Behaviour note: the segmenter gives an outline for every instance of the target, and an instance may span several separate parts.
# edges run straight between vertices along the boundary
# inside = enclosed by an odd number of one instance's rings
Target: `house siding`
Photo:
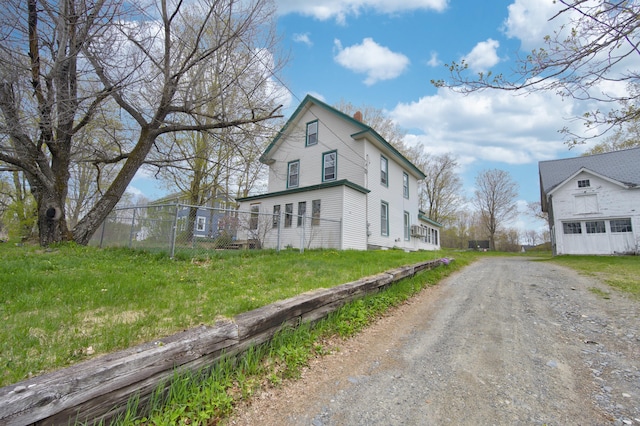
[[[312,199],[322,199],[322,217],[338,221],[341,230],[339,241],[325,233],[321,236],[317,232],[304,238],[314,247],[316,241],[325,243],[330,240],[332,247],[344,249],[392,248],[397,247],[409,250],[426,249],[439,249],[439,244],[430,244],[418,237],[404,238],[404,213],[409,212],[411,225],[422,224],[419,220],[418,179],[425,177],[419,170],[386,142],[373,129],[308,96],[283,129],[281,135],[274,139],[260,159],[269,165],[268,194],[240,200],[240,210],[246,210],[259,196],[262,212],[271,213],[274,204],[280,204],[284,215],[284,204],[293,203],[295,215],[298,201],[307,201],[307,215],[311,215]],[[335,186],[325,187],[328,182],[323,182],[323,153],[337,152]],[[280,248],[290,245],[298,248],[302,238],[291,229],[283,228],[280,237]],[[288,166],[292,161],[299,161],[299,186],[294,190],[287,186]],[[381,200],[389,204],[389,236],[380,235],[380,210]],[[310,146],[306,145],[307,123],[318,122],[318,143]],[[380,158],[382,154],[388,161],[388,186],[380,184]],[[403,172],[408,175],[410,196],[406,198],[403,193]],[[269,235],[265,240],[265,247],[275,247],[278,240]]]
[[[342,248],[342,238],[340,234],[342,227],[343,204],[342,197],[345,186],[338,186],[330,188],[272,197],[263,198],[259,200],[241,201],[239,211],[248,212],[251,205],[259,204],[261,217],[260,225],[267,228],[261,228],[257,234],[261,239],[264,248],[278,248],[278,229],[272,227],[273,205],[281,205],[280,220],[280,237],[279,242],[281,249],[288,246],[295,247],[300,247],[300,243],[304,242],[305,248],[329,247],[338,249]],[[313,226],[308,222],[312,220],[312,206],[313,200],[321,200],[320,224]],[[305,227],[297,227],[298,206],[300,202],[306,202]],[[291,227],[285,227],[285,204],[293,204],[293,215]],[[244,241],[253,237],[246,231],[240,231],[237,238]],[[305,233],[303,240],[302,236],[303,230]],[[349,189],[357,194],[357,191]]]
[[[410,212],[410,224],[417,225],[418,221],[419,202],[417,189],[418,185],[416,177],[409,173],[409,199],[405,198],[403,192],[403,174],[408,172],[393,157],[383,152],[372,143],[366,142],[365,152],[369,161],[368,182],[368,189],[370,189],[368,211],[371,235],[368,242],[370,247],[390,248],[395,247],[413,250],[420,249],[428,249],[419,239],[413,242],[414,236],[407,241],[404,237],[404,212]],[[380,209],[383,201],[389,205],[389,232],[388,236],[381,235],[381,220]],[[388,185],[381,184],[380,158],[383,154],[388,161]]]
[[[608,254],[637,252],[640,241],[640,189],[629,189],[606,180],[587,172],[581,172],[554,190],[551,196],[551,206],[553,213],[551,220],[556,254]],[[610,225],[611,219],[631,218],[632,232],[612,232]],[[585,222],[604,221],[605,227],[605,233],[586,233]],[[563,223],[581,223],[581,234],[564,234]],[[586,179],[590,180],[590,186],[586,188],[578,188],[577,181]]]
[[[363,212],[366,212],[367,195],[357,191],[345,187],[343,194],[344,203],[343,206],[343,216],[342,233],[343,231],[342,249],[346,249],[367,250],[367,222],[363,216]]]
[[[364,187],[364,156],[361,144],[353,140],[349,135],[354,133],[358,130],[354,125],[339,119],[322,108],[312,107],[304,112],[295,126],[291,127],[286,135],[282,137],[277,150],[271,158],[274,163],[270,165],[268,192],[274,192],[281,191],[286,189],[287,166],[290,161],[300,160],[300,166],[299,188],[322,183],[322,154],[333,150],[338,151],[336,181],[345,179]],[[318,119],[318,143],[311,146],[305,146],[306,136],[306,124]]]

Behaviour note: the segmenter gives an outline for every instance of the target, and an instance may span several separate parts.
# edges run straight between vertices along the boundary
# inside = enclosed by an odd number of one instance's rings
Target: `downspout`
[[[368,217],[369,210],[368,207],[369,196],[370,192],[365,194],[365,249],[368,250],[369,246],[368,242],[370,233],[370,223]],[[364,167],[365,187],[369,191],[368,182],[368,167],[370,163],[368,154],[366,154]]]

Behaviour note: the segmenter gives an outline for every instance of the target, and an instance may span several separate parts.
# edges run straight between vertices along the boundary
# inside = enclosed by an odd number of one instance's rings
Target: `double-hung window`
[[[316,145],[318,142],[318,120],[307,123],[306,128],[306,146]]]
[[[380,158],[380,183],[385,186],[388,186],[388,161],[386,157],[382,156]]]
[[[204,232],[206,228],[206,217],[202,216],[197,216],[196,225],[196,231],[200,232]]]
[[[409,177],[407,173],[405,172],[403,172],[403,194],[404,198],[408,199],[409,197]]]
[[[306,212],[306,202],[299,202],[298,205],[298,209],[297,226],[299,227],[303,225]]]
[[[318,199],[312,201],[312,225],[319,225],[320,223],[321,202],[321,201],[322,200]]]
[[[300,164],[299,159],[288,163],[287,187],[288,188],[294,188],[299,186],[299,170]]]
[[[250,230],[257,230],[258,228],[259,214],[260,204],[252,204],[250,207]]]
[[[280,219],[280,210],[281,206],[279,205],[275,205],[274,204],[273,209],[272,228],[278,228]]]
[[[292,223],[293,208],[293,204],[291,203],[287,203],[289,204],[285,204],[285,225],[284,223],[285,228],[291,227]]]
[[[336,180],[337,158],[337,151],[328,152],[323,154],[323,174],[322,181],[331,181]]]
[[[380,218],[381,222],[381,235],[384,236],[388,236],[389,234],[389,207],[388,203],[384,202],[381,202],[381,214]]]
[[[410,239],[410,216],[409,212],[404,211],[404,239],[407,241],[411,240]]]

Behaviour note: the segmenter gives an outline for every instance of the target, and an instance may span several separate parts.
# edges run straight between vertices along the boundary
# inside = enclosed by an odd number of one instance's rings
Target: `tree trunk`
[[[68,229],[64,212],[64,203],[55,192],[44,188],[39,188],[34,194],[38,208],[38,218],[39,240],[40,245],[46,247],[53,243],[73,240],[72,236]]]
[[[145,160],[148,153],[153,145],[156,134],[148,129],[142,129],[135,148],[129,155],[122,168],[103,196],[85,216],[78,223],[73,230],[73,238],[76,243],[84,245],[88,244],[92,236],[111,212],[121,198],[129,184]]]

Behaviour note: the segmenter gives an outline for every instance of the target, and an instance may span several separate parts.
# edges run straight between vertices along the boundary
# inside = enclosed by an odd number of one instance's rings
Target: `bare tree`
[[[342,100],[334,106],[338,110],[354,118],[358,111],[361,115],[361,121],[372,128],[389,143],[400,152],[405,154],[406,148],[403,140],[407,133],[396,124],[393,120],[386,116],[382,110],[371,106],[363,105],[358,107],[348,102]]]
[[[636,65],[640,55],[637,41],[640,27],[640,3],[629,1],[556,0],[560,10],[549,20],[558,22],[557,29],[540,41],[545,47],[534,50],[525,57],[519,58],[518,65],[509,76],[488,72],[470,76],[467,62],[447,64],[453,81],[431,81],[438,87],[448,86],[466,93],[484,89],[496,89],[514,91],[550,90],[562,96],[582,100],[596,101],[601,106],[605,104],[611,107],[610,111],[595,110],[576,119],[584,120],[588,127],[600,129],[601,134],[616,126],[640,118],[640,110],[637,105],[640,93],[634,86],[640,79],[640,71]],[[570,147],[585,141],[583,136],[573,134],[565,127],[564,132],[571,138],[568,142]],[[628,90],[608,90],[604,87],[616,87],[629,85]]]
[[[464,200],[462,196],[462,181],[456,171],[458,165],[456,158],[449,153],[435,156],[425,152],[424,146],[420,145],[410,151],[410,156],[415,165],[425,172],[426,178],[420,182],[419,193],[421,209],[426,212],[429,218],[443,224],[453,219]]]
[[[542,211],[541,206],[541,201],[535,201],[533,202],[527,202],[527,208],[526,213],[530,216],[537,219],[542,220],[546,223],[548,222],[548,213]]]
[[[146,4],[103,0],[88,3],[81,0],[47,1],[28,0],[26,9],[19,0],[8,0],[3,5],[0,56],[0,133],[8,137],[0,139],[0,160],[24,170],[38,206],[39,241],[43,246],[55,241],[72,240],[85,244],[119,200],[136,173],[144,164],[159,137],[173,132],[214,130],[261,122],[280,116],[271,99],[264,99],[258,88],[271,83],[270,76],[281,66],[278,62],[264,60],[277,48],[274,8],[270,0],[202,0],[198,2],[172,2],[160,0]],[[97,110],[109,98],[114,100],[121,112],[123,122],[136,129],[136,137],[118,146],[119,155],[105,155],[97,150],[93,161],[97,167],[116,163],[120,170],[93,205],[71,230],[67,224],[65,204],[68,195],[75,135],[94,119]],[[214,67],[223,71],[215,90],[202,94],[194,90],[194,83]],[[243,101],[227,108],[224,96],[231,91]],[[251,71],[254,78],[249,81],[242,76]]]
[[[491,249],[495,251],[495,237],[498,230],[504,223],[509,221],[517,215],[517,207],[516,202],[518,185],[506,171],[495,169],[481,171],[476,177],[476,187],[474,195],[473,203],[480,213],[483,224],[488,234]]]

